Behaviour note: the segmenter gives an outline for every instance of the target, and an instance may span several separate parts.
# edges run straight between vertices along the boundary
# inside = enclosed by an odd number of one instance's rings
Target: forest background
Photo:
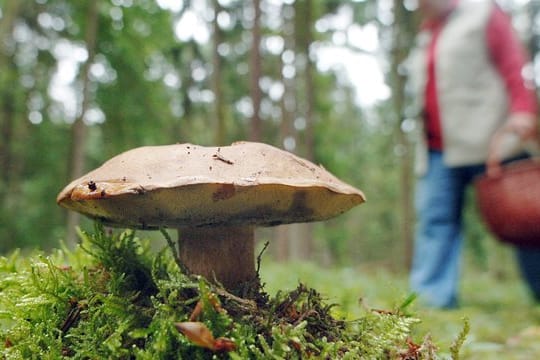
[[[367,203],[331,221],[309,225],[284,226],[260,230],[259,239],[270,240],[269,254],[277,261],[306,260],[328,265],[376,264],[394,270],[405,270],[410,261],[414,217],[412,207],[414,183],[410,137],[413,126],[408,114],[402,63],[412,43],[416,24],[414,0],[365,0],[361,1],[319,0],[209,0],[203,1],[129,0],[70,1],[66,0],[1,0],[0,5],[0,255],[16,248],[48,249],[76,243],[75,226],[90,227],[90,222],[67,212],[55,204],[56,195],[68,182],[118,153],[139,146],[189,142],[202,145],[225,145],[238,140],[262,141],[292,151],[319,164],[366,193]],[[534,60],[528,74],[540,81],[540,1],[500,0],[500,5],[513,16],[515,24]],[[501,248],[486,231],[475,211],[472,192],[467,210],[467,252],[480,267],[493,262]]]

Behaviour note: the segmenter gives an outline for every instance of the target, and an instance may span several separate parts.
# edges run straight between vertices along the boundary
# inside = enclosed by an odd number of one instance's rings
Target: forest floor
[[[414,316],[422,320],[415,328],[415,342],[420,344],[424,336],[429,334],[443,356],[450,358],[450,346],[464,328],[465,318],[469,321],[470,329],[460,354],[460,359],[498,359],[519,360],[540,359],[540,304],[534,304],[513,265],[508,263],[504,266],[505,271],[482,270],[474,266],[465,266],[462,277],[460,308],[453,310],[436,310],[424,308],[414,302],[409,308]],[[355,319],[368,309],[393,310],[410,295],[407,286],[407,274],[396,274],[375,265],[352,268],[324,268],[314,263],[264,263],[260,272],[267,292],[273,294],[279,290],[292,289],[300,282],[316,289],[332,303],[336,303],[335,314],[348,319]]]

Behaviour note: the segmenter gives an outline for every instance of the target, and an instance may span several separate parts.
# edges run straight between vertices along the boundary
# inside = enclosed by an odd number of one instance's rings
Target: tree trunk
[[[293,79],[285,78],[283,69],[287,65],[283,61],[283,56],[279,56],[279,71],[284,88],[284,92],[280,101],[281,115],[281,120],[279,134],[279,142],[281,147],[288,151],[295,150],[292,145],[296,146],[296,139],[293,126],[293,121],[295,114],[295,88]],[[295,225],[282,225],[274,228],[274,240],[271,245],[277,261],[282,262],[289,260],[291,253],[291,227]],[[294,49],[294,38],[292,37],[294,25],[291,18],[284,17],[283,31],[285,43],[284,50],[289,50]],[[283,7],[291,7],[291,5],[284,4]],[[289,11],[283,11],[283,13],[289,13]]]
[[[19,13],[22,3],[20,0],[9,0],[4,3],[2,21],[0,21],[0,70],[0,95],[0,193],[0,203],[3,203],[4,195],[9,186],[13,154],[12,146],[16,112],[15,109],[15,102],[11,77],[13,73],[11,55],[7,51],[4,45],[8,43],[13,31],[15,21]]]
[[[85,168],[85,150],[87,129],[84,121],[84,117],[89,105],[90,99],[90,86],[89,72],[95,56],[98,27],[98,5],[99,1],[95,0],[88,3],[85,37],[85,41],[88,54],[88,58],[84,64],[81,72],[82,90],[82,102],[80,112],[73,124],[71,128],[71,138],[72,142],[71,146],[70,179],[74,179],[83,175]],[[80,217],[76,212],[70,211],[67,216],[67,225],[66,244],[73,247],[76,242],[76,227],[79,223]]]
[[[260,109],[262,97],[262,93],[259,84],[261,76],[261,59],[260,48],[261,36],[260,19],[261,15],[260,0],[253,0],[254,15],[252,31],[251,62],[251,75],[250,79],[251,97],[253,108],[253,113],[251,121],[250,140],[255,141],[260,141],[262,137],[262,125],[260,115]]]
[[[315,143],[314,126],[315,120],[313,115],[314,113],[315,100],[314,79],[313,63],[310,54],[310,48],[313,41],[312,27],[313,23],[312,14],[312,0],[305,0],[305,10],[302,16],[305,22],[304,37],[302,45],[302,51],[304,54],[306,60],[305,71],[305,117],[306,123],[305,136],[306,158],[311,161],[315,161]]]
[[[401,152],[400,175],[400,232],[402,237],[404,260],[404,266],[409,269],[412,261],[413,244],[414,215],[413,194],[412,190],[413,184],[413,175],[412,171],[413,155],[412,146],[402,128],[402,124],[405,105],[405,78],[399,71],[399,67],[407,56],[408,46],[412,43],[413,33],[411,26],[411,18],[404,6],[402,0],[394,0],[394,22],[392,30],[392,34],[393,42],[391,58],[391,75],[392,83],[394,112],[398,118],[396,129],[398,146],[403,150]]]
[[[223,38],[223,33],[218,24],[218,15],[221,10],[221,7],[218,0],[214,0],[214,9],[213,32],[213,62],[212,85],[215,99],[214,100],[214,111],[216,128],[214,141],[216,146],[225,145],[226,139],[226,128],[224,103],[222,87],[221,88],[222,78],[221,74],[222,66],[222,62],[218,50]]]
[[[5,189],[7,189],[11,178],[12,156],[12,144],[15,112],[14,105],[15,100],[12,93],[3,89],[1,93],[3,93],[1,105],[0,126],[0,194],[3,194]]]
[[[301,105],[298,108],[299,116],[304,118],[305,122],[305,128],[303,132],[303,143],[298,152],[304,157],[311,161],[314,161],[314,120],[313,118],[314,96],[313,65],[311,61],[309,52],[312,41],[312,0],[306,0],[304,1],[295,3],[295,35],[296,45],[298,52],[304,60],[304,68],[297,68],[297,82],[304,81],[297,89],[302,89],[301,93],[297,92],[298,99],[297,103]],[[296,243],[294,248],[297,257],[303,260],[309,260],[313,258],[314,249],[313,232],[313,223],[297,224],[295,231],[297,235]]]
[[[530,36],[528,40],[528,47],[530,54],[531,58],[534,59],[535,55],[540,52],[540,26],[536,20],[540,15],[540,2],[536,1],[530,1],[528,5],[528,13],[530,21],[531,27],[530,32]]]
[[[312,10],[313,4],[312,0],[305,0],[305,11],[303,15],[305,20],[305,37],[303,45],[303,51],[306,59],[305,76],[305,93],[306,98],[305,117],[306,121],[305,138],[305,143],[306,151],[305,155],[308,160],[315,162],[315,136],[314,131],[315,123],[314,114],[315,98],[313,62],[310,56],[310,48],[313,41],[312,27],[313,25]],[[314,223],[306,223],[303,230],[304,246],[304,259],[309,260],[313,258],[315,248],[313,236],[314,232]]]

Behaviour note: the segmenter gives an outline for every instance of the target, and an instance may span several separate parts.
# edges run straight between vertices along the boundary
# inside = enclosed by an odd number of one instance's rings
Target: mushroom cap
[[[67,185],[58,195],[57,202],[62,206],[113,226],[141,228],[246,225],[270,226],[281,224],[324,220],[336,216],[365,201],[365,197],[361,191],[339,180],[323,168],[290,153],[266,144],[251,142],[236,142],[229,146],[219,147],[206,147],[188,144],[140,147],[122,153],[110,159],[101,166]]]

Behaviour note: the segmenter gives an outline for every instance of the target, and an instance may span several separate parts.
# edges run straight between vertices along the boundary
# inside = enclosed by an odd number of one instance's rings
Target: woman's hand
[[[508,121],[500,128],[496,131],[491,140],[488,152],[488,157],[486,163],[486,171],[489,176],[498,176],[501,172],[501,168],[500,163],[503,157],[504,151],[504,145],[505,138],[515,136],[522,144],[528,141],[537,142],[539,137],[538,124],[538,120],[534,114],[526,113],[515,113],[510,115]]]
[[[515,113],[510,116],[507,122],[504,126],[508,131],[516,134],[520,137],[522,141],[533,140],[538,139],[538,120],[534,114],[526,113]]]

